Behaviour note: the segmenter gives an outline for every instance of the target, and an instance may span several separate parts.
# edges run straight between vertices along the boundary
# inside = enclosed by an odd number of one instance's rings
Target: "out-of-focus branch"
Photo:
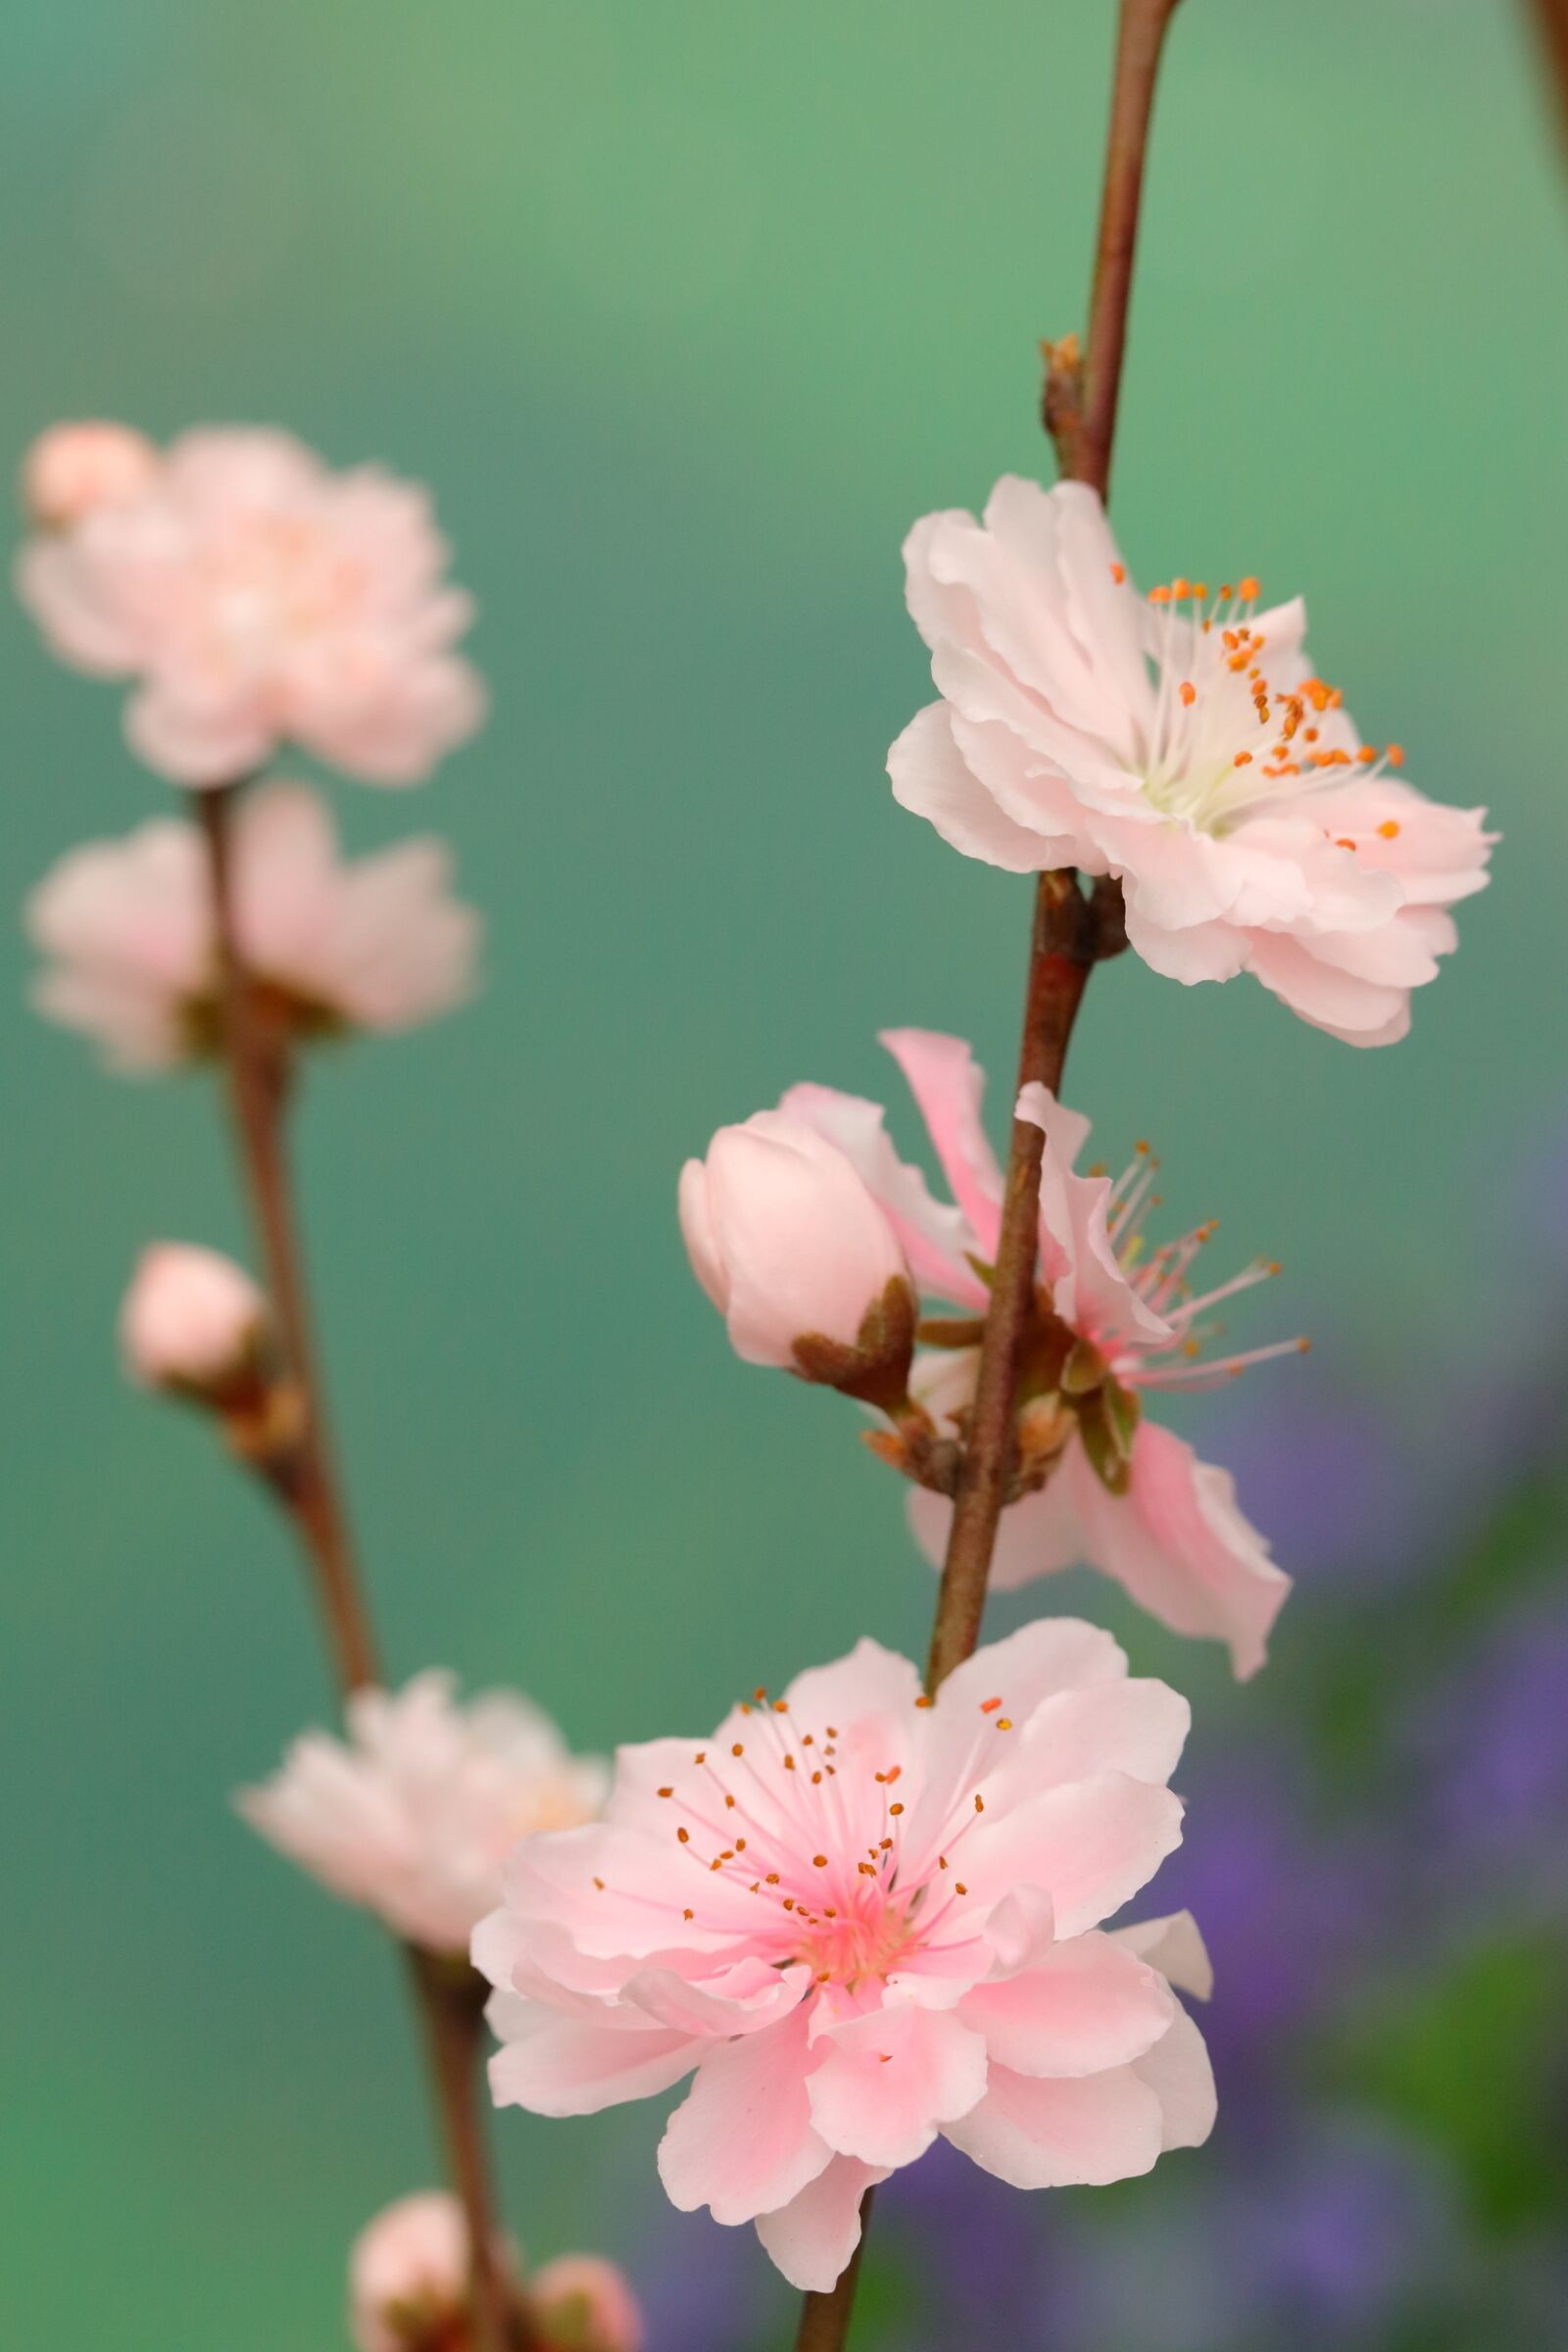
[[[289,1443],[271,1463],[259,1463],[293,1521],[314,1575],[324,1631],[342,1697],[379,1681],[377,1652],[339,1484],[325,1436],[321,1389],[285,1140],[289,1073],[286,1043],[264,1030],[255,1017],[255,997],[236,931],[232,822],[242,787],[229,783],[198,796],[211,878],[220,995],[224,1065],[238,1151],[295,1409]],[[409,1944],[405,1948],[426,2054],[434,2109],[454,2186],[463,2204],[469,2237],[471,2352],[524,2352],[529,2333],[496,2261],[496,2227],[477,2080],[482,2032],[481,1986],[472,1972]]]
[[[1568,162],[1568,0],[1527,0],[1527,8],[1535,24],[1543,56],[1552,82],[1558,133]]]

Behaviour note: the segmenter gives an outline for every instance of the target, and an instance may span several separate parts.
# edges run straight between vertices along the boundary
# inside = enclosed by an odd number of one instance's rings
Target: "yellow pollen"
[[[1005,1717],[999,1717],[996,1728],[1000,1731],[1004,1732],[1013,1728],[1011,1720]]]

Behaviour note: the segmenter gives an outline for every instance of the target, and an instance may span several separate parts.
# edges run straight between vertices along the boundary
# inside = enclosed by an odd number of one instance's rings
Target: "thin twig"
[[[1044,1138],[1037,1127],[1014,1120],[1006,1174],[1001,1234],[978,1367],[975,1398],[936,1613],[927,1679],[931,1692],[978,1642],[988,1579],[1014,1446],[1013,1416],[1020,1355],[1034,1307],[1039,1194]],[[1049,349],[1046,413],[1065,471],[1106,495],[1117,413],[1145,161],[1158,63],[1177,0],[1121,0],[1088,345],[1079,378],[1077,350],[1069,342]],[[1125,946],[1117,892],[1100,883],[1086,900],[1074,868],[1043,871],[1037,884],[1019,1067],[1019,1086],[1036,1079],[1057,1090],[1071,1033],[1093,961]],[[806,2295],[796,2352],[842,2352],[851,2323],[860,2249],[831,2293]]]
[[[306,1286],[283,1136],[288,1079],[286,1048],[260,1030],[235,933],[232,820],[241,787],[229,784],[198,795],[212,880],[226,1078],[241,1162],[284,1356],[299,1398],[299,1437],[277,1483],[304,1540],[340,1686],[347,1692],[380,1681],[375,1644],[359,1580],[350,1532],[328,1450]]]
[[[286,1455],[268,1475],[295,1525],[314,1575],[324,1632],[342,1697],[380,1681],[377,1652],[338,1482],[325,1438],[321,1394],[285,1142],[288,1079],[287,1040],[270,1036],[256,1022],[253,991],[236,934],[232,824],[242,786],[230,783],[198,795],[212,884],[224,1061],[234,1128],[285,1368],[297,1404],[297,1427]],[[517,2352],[527,2341],[526,2323],[514,2315],[496,2260],[496,2231],[484,2133],[475,2095],[482,2033],[482,1993],[472,1971],[405,1944],[428,2064],[433,2102],[454,2186],[464,2207],[469,2236],[472,2352]]]

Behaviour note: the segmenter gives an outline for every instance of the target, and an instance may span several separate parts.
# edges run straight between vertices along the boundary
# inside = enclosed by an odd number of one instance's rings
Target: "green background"
[[[980,501],[999,470],[1050,471],[1034,416],[1037,337],[1081,320],[1109,57],[1105,0],[557,0],[14,1],[0,45],[1,453],[60,415],[118,414],[161,435],[203,418],[286,422],[339,463],[372,455],[434,484],[496,703],[488,729],[418,796],[334,791],[354,842],[439,828],[490,924],[484,995],[450,1025],[319,1058],[305,1103],[301,1167],[340,1433],[391,1660],[525,1685],[588,1746],[710,1722],[733,1690],[833,1653],[862,1630],[918,1646],[932,1596],[897,1506],[834,1401],[738,1368],[684,1266],[671,1205],[681,1156],[801,1076],[892,1095],[872,1035],[891,1022],[962,1031],[996,1070],[1011,1059],[1027,890],[952,855],[890,801],[883,753],[929,687],[901,600],[900,538],[923,510]],[[1562,1080],[1564,214],[1544,100],[1514,13],[1482,0],[1187,0],[1161,99],[1115,486],[1120,536],[1142,577],[1257,571],[1268,591],[1308,593],[1316,662],[1436,796],[1492,806],[1506,834],[1494,889],[1462,912],[1463,945],[1396,1053],[1358,1054],[1306,1030],[1251,985],[1182,992],[1126,958],[1096,980],[1074,1051],[1072,1090],[1110,1156],[1147,1132],[1165,1153],[1171,1208],[1287,1261],[1255,1336],[1304,1322],[1396,1398],[1412,1363],[1503,1332],[1517,1302],[1487,1250],[1511,1168],[1560,1115]],[[5,1592],[0,1597],[6,1929],[0,1964],[6,2334],[44,2347],[330,2347],[347,2238],[373,2208],[431,2170],[394,1973],[370,1931],[266,1853],[225,1805],[328,1696],[283,1536],[189,1422],[122,1385],[112,1322],[133,1252],[155,1235],[244,1244],[208,1083],[114,1084],[24,1008],[28,957],[14,920],[2,940]],[[169,800],[122,745],[117,696],[53,668],[18,612],[1,618],[9,903],[77,838],[127,829]],[[513,2216],[528,2246],[633,2248],[653,2189],[648,2111],[566,2127],[503,2123]],[[1135,1649],[1212,1706],[1266,1719],[1268,1678],[1233,1703],[1217,1660],[1131,1628]]]

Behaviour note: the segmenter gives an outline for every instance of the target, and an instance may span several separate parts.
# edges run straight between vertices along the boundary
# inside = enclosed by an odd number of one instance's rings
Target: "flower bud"
[[[543,2352],[639,2352],[645,2338],[641,2312],[622,2273],[610,2261],[588,2254],[568,2254],[544,2265],[529,2282],[528,2298],[534,2327]]]
[[[128,426],[109,421],[61,422],[45,430],[32,444],[24,461],[21,485],[23,506],[30,520],[47,529],[65,529],[78,522],[96,509],[131,497],[150,480],[159,463],[158,451],[146,437]]]
[[[879,1402],[903,1395],[912,1346],[915,1300],[902,1250],[887,1217],[847,1156],[808,1125],[784,1112],[764,1111],[715,1134],[706,1160],[686,1163],[678,1187],[680,1223],[693,1269],[727,1323],[731,1344],[745,1361],[783,1368]]]
[[[268,1324],[267,1300],[251,1277],[230,1259],[202,1246],[170,1243],[150,1246],[141,1255],[122,1304],[120,1329],[124,1363],[131,1377],[142,1385],[167,1390],[220,1408],[252,1380]]]
[[[414,2192],[388,2206],[364,2229],[352,2247],[349,2270],[349,2331],[357,2352],[420,2352],[466,2342],[469,2267],[466,2222],[458,2199],[446,2191]],[[514,2274],[517,2259],[510,2240],[496,2239],[497,2257],[509,2275]]]

